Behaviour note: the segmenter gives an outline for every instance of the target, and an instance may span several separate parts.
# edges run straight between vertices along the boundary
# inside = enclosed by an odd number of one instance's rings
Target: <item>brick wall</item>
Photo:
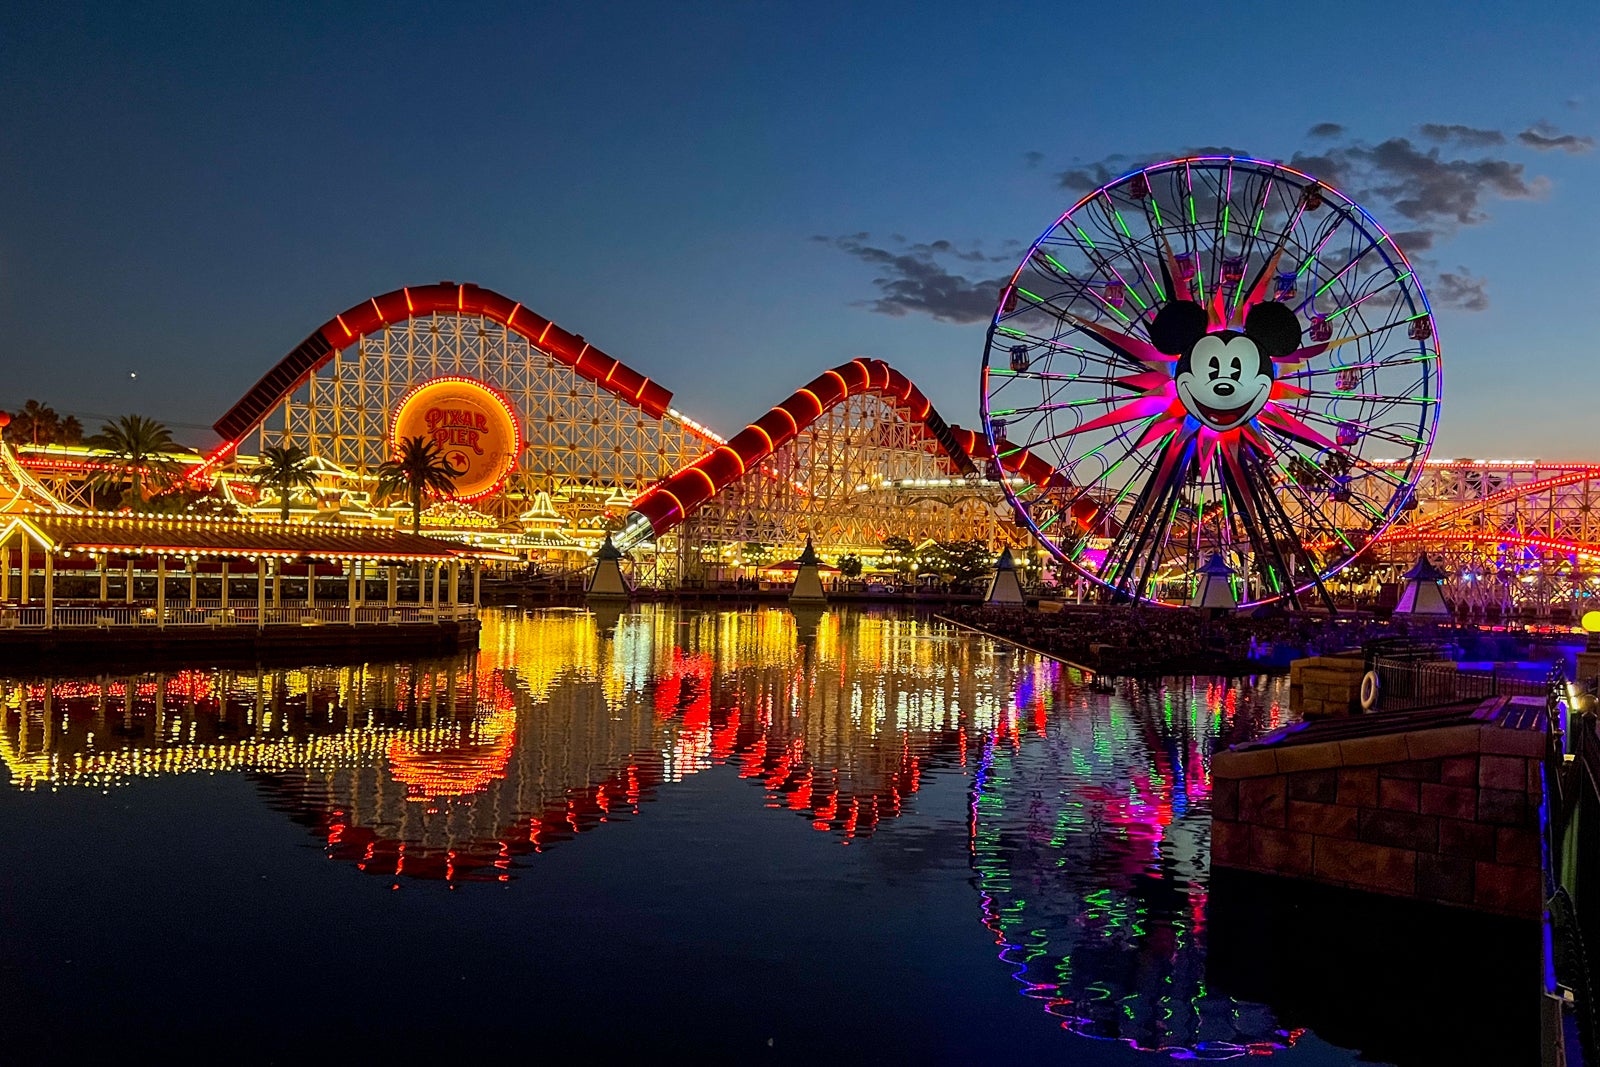
[[[1213,759],[1212,863],[1218,865],[1421,899],[1513,916],[1539,918],[1543,902],[1539,812],[1543,791],[1542,762],[1546,737],[1538,731],[1506,729],[1487,723],[1221,753]]]

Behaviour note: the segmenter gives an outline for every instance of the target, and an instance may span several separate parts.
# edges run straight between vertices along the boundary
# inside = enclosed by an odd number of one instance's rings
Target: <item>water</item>
[[[489,615],[479,655],[447,661],[284,670],[193,670],[137,677],[4,679],[0,747],[11,785],[0,789],[0,1000],[35,1062],[79,1058],[93,1050],[226,1060],[302,1062],[345,1056],[644,1052],[737,1061],[948,1062],[1023,1053],[1086,1066],[1269,1054],[1289,1064],[1350,1063],[1356,1058],[1266,1005],[1237,999],[1208,983],[1208,761],[1214,749],[1281,724],[1288,692],[1281,678],[1127,684],[1113,696],[1091,693],[1073,669],[914,617],[837,610],[799,618],[782,609],[696,611],[654,604],[603,617],[575,610]]]

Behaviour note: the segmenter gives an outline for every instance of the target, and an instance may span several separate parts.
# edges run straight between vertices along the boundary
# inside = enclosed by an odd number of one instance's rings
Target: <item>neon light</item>
[[[634,397],[635,401],[640,400],[646,388],[650,382],[650,379],[645,378]]]
[[[659,489],[660,493],[670,498],[673,502],[674,508],[681,515],[685,514],[682,503],[676,495],[664,487]],[[669,516],[672,511],[666,512]]]
[[[513,308],[506,320],[506,325],[514,329],[514,323],[517,313],[522,309],[522,305],[519,301]]]
[[[826,410],[819,397],[813,391],[805,387],[803,387],[796,392],[810,397],[817,406],[817,415],[819,416]]]
[[[685,472],[690,472],[700,475],[705,481],[709,495],[715,495],[717,491],[717,487],[716,483],[706,471],[699,467],[693,465],[687,468]]]
[[[795,433],[799,433],[799,425],[794,416],[781,406],[777,406],[770,410],[783,414],[790,422]]]
[[[402,287],[407,306],[408,314],[415,315],[415,307],[409,292],[409,288]]]
[[[542,346],[544,343],[547,335],[555,323],[547,321],[546,325],[541,332],[535,343]]]
[[[717,452],[726,451],[730,453],[735,459],[739,467],[739,472],[738,476],[741,477],[746,473],[746,465],[743,459],[735,449],[725,444],[716,450]]]
[[[772,437],[759,425],[752,423],[747,428],[755,431],[761,434],[766,443],[765,452],[769,453],[775,448]]]
[[[339,326],[343,329],[347,339],[352,338],[355,336],[343,319],[341,315],[336,315],[336,320]]]
[[[843,398],[848,398],[849,394],[849,387],[844,378],[838,371],[831,369],[825,372],[825,375],[831,375],[839,381],[841,389],[843,393]]]
[[[388,325],[387,321],[384,317],[375,297],[370,299],[370,302],[380,322],[384,325]]]

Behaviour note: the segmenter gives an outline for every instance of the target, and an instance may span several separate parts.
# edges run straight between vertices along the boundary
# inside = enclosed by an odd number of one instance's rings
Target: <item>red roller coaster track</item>
[[[503,295],[474,284],[443,283],[403,288],[358,303],[329,320],[281,359],[213,425],[224,441],[189,473],[199,481],[272,411],[339,352],[364,336],[409,319],[441,312],[481,315],[522,336],[540,350],[628,404],[658,419],[667,413],[673,393],[583,340]],[[958,471],[971,471],[974,460],[988,460],[992,454],[983,435],[946,424],[914,383],[879,359],[857,359],[821,374],[731,439],[648,489],[634,504],[657,536],[675,526],[714,495],[853,394],[870,393],[904,405]],[[999,467],[1045,488],[1061,480],[1047,461],[1002,441]]]

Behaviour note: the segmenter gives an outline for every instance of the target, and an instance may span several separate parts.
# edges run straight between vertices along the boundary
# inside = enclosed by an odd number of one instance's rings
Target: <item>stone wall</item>
[[[1474,723],[1305,744],[1293,744],[1221,753],[1213,759],[1212,863],[1223,866],[1432,901],[1523,918],[1539,918],[1544,903],[1539,809],[1544,795],[1542,763],[1547,737],[1540,731]]]
[[[1309,657],[1292,661],[1290,665],[1290,708],[1306,718],[1315,718],[1350,715],[1360,712],[1359,692],[1365,664],[1358,653],[1353,655]]]

